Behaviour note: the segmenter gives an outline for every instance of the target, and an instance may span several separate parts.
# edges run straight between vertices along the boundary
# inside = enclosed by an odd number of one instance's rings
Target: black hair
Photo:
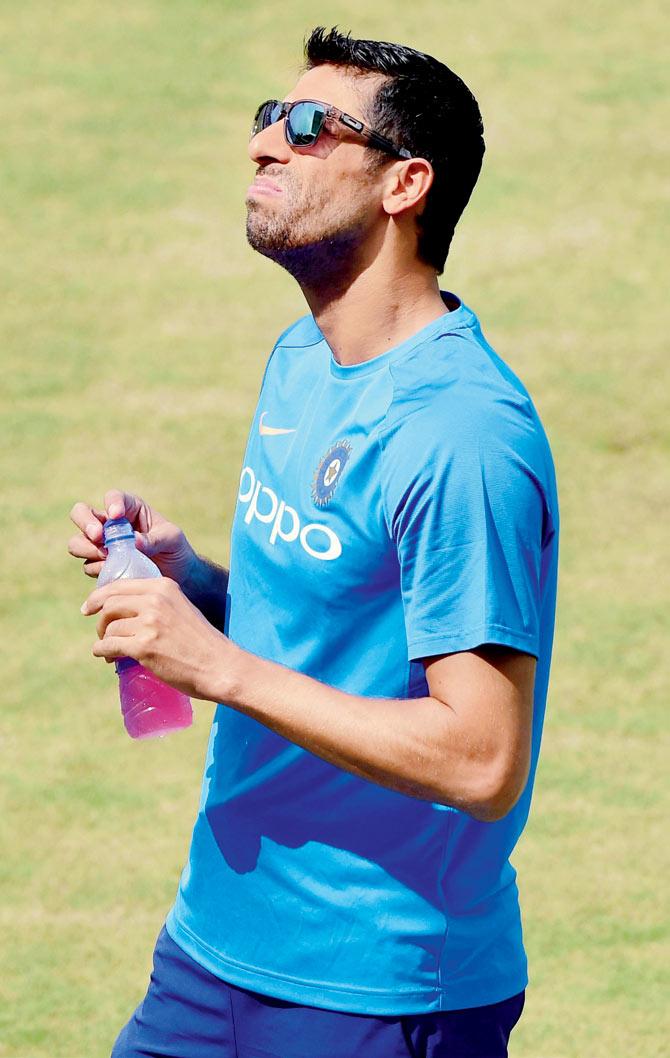
[[[480,172],[485,148],[481,114],[475,97],[462,80],[448,67],[431,56],[405,46],[387,42],[356,39],[333,28],[316,27],[304,44],[306,70],[326,63],[355,70],[383,74],[387,78],[376,91],[364,117],[369,125],[415,156],[426,158],[433,166],[434,182],[426,197],[424,210],[418,218],[418,255],[442,274],[456,224],[470,197]],[[371,149],[369,163],[372,169],[388,162],[388,156]]]

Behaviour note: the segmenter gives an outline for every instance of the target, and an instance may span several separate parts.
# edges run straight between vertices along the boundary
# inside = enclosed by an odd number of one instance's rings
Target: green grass
[[[318,13],[302,0],[281,6],[188,0],[142,0],[109,8],[80,0],[60,4],[2,5],[1,121],[6,149],[0,158],[3,264],[2,479],[3,769],[0,1030],[0,1058],[102,1058],[146,986],[153,942],[174,894],[197,805],[210,707],[201,702],[193,729],[163,744],[133,744],[122,731],[113,672],[90,657],[93,629],[77,610],[90,585],[66,551],[70,507],[77,498],[96,502],[113,485],[137,491],[185,528],[196,547],[224,563],[239,465],[265,359],[278,332],[305,309],[297,286],[245,244],[243,198],[250,171],[245,138],[256,101],[289,90],[300,58],[301,39],[315,22],[337,23],[359,35],[404,41],[443,57],[472,85],[484,112],[488,147],[484,172],[456,237],[443,283],[478,311],[491,342],[530,388],[551,440],[558,471],[562,533],[558,621],[544,742],[531,818],[516,853],[531,977],[526,1010],[512,1041],[511,1058],[657,1058],[670,1053],[664,1014],[670,956],[663,892],[668,875],[667,702],[668,428],[668,313],[662,276],[667,254],[667,116],[661,108],[667,77],[659,6],[538,1],[502,10],[493,0],[368,4],[337,1]]]

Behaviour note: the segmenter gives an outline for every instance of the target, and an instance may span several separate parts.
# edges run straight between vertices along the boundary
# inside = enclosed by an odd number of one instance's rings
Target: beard
[[[345,202],[339,213],[330,199],[321,199],[317,196],[301,194],[294,184],[288,185],[284,182],[284,198],[280,209],[275,212],[260,200],[250,199],[247,204],[246,234],[248,242],[253,249],[277,263],[291,274],[301,285],[312,286],[343,281],[352,270],[358,249],[365,240],[364,209]]]

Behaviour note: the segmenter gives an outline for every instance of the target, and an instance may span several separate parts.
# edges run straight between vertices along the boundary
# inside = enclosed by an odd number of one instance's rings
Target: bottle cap
[[[116,541],[124,539],[130,539],[134,540],[134,532],[130,523],[125,517],[121,518],[109,519],[104,523],[103,530],[103,545],[107,546],[110,541]]]

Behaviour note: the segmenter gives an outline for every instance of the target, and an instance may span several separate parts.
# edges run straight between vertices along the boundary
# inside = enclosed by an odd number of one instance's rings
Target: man
[[[527,390],[486,342],[473,311],[438,285],[453,230],[477,179],[484,149],[479,108],[463,81],[435,59],[398,45],[358,40],[318,28],[306,43],[306,70],[283,101],[269,100],[258,109],[248,150],[257,170],[247,198],[249,243],[297,279],[311,312],[282,334],[269,358],[243,464],[233,529],[230,574],[197,554],[180,530],[135,496],[108,491],[103,512],[77,503],[70,514],[82,531],[69,545],[94,577],[102,566],[101,523],[126,512],[139,542],[167,575],[163,581],[121,581],[93,591],[83,610],[98,615],[96,657],[132,656],[191,696],[219,703],[212,726],[200,808],[178,894],[157,943],[150,990],[115,1044],[114,1058],[159,1054],[180,1058],[502,1056],[523,1006],[527,976],[515,874],[508,860],[527,819],[542,730],[554,625],[559,519],[550,447]]]

